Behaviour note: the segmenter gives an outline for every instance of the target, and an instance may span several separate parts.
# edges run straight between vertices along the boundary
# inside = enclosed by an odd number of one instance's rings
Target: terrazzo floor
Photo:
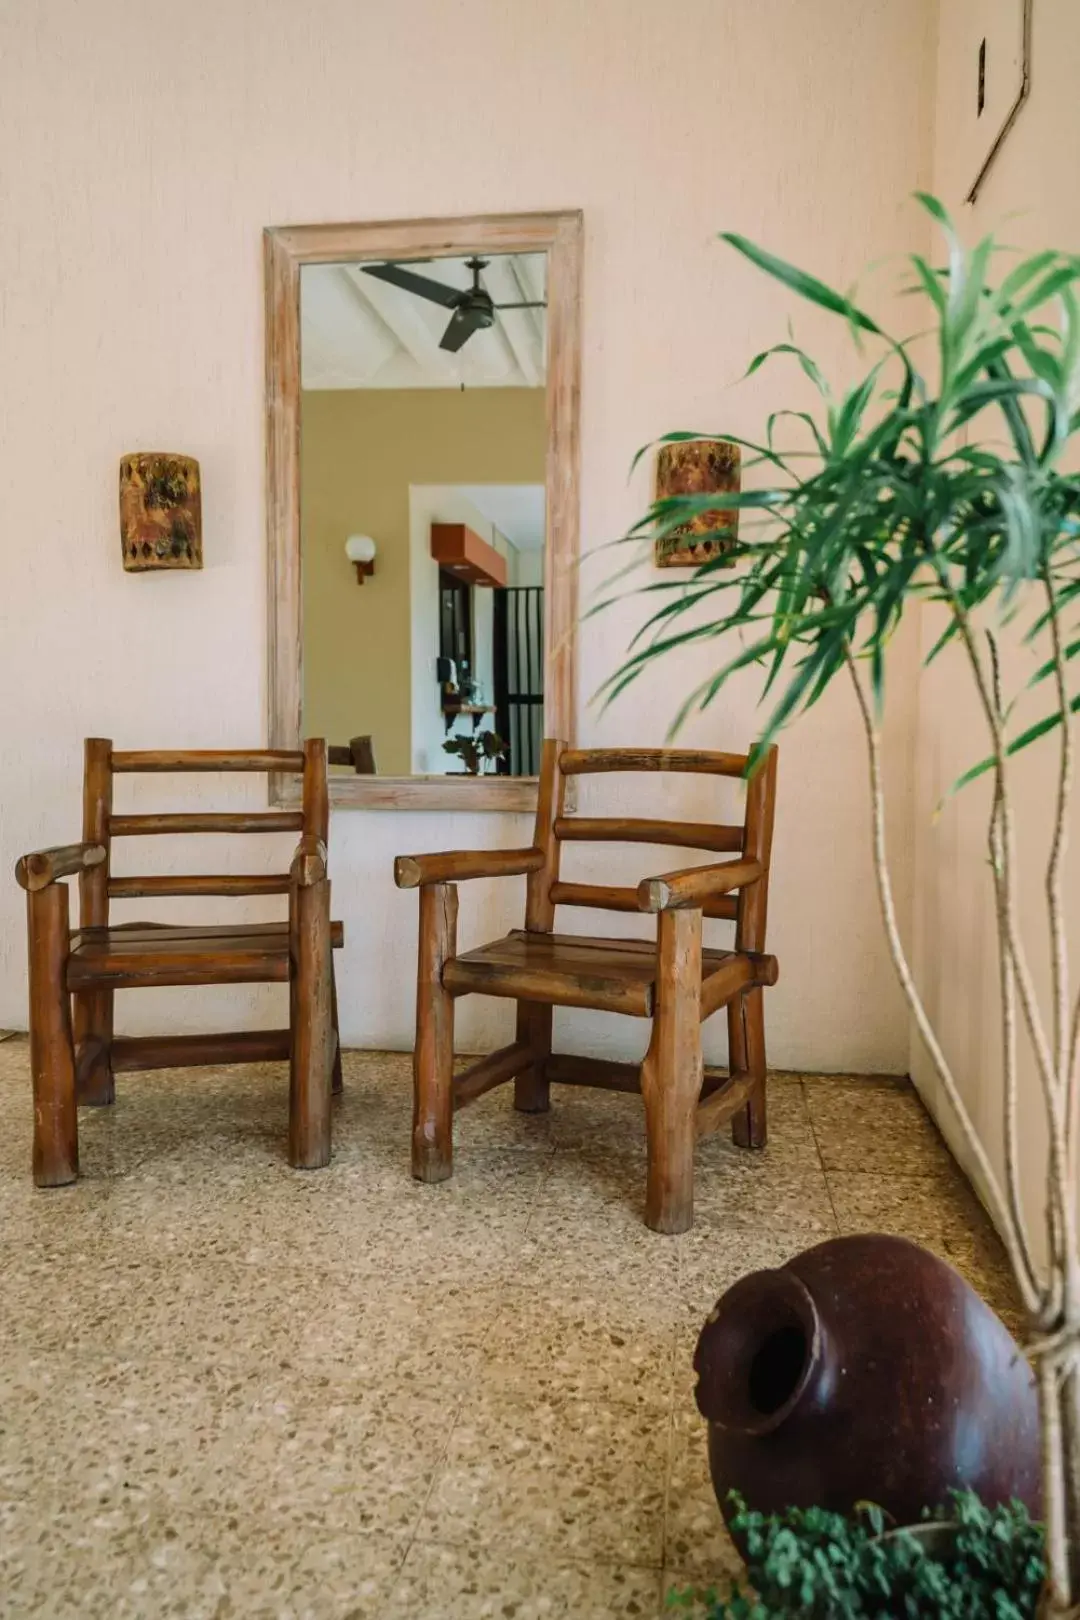
[[[282,1065],[124,1076],[115,1108],[80,1113],[83,1180],[71,1189],[36,1193],[29,1179],[30,1092],[26,1041],[0,1041],[0,1612],[3,1616],[276,1617],[292,1620],[658,1616],[670,1587],[710,1584],[733,1566],[707,1476],[703,1428],[692,1401],[691,1353],[702,1317],[731,1280],[835,1233],[878,1228],[908,1235],[943,1253],[1003,1312],[1015,1308],[1000,1246],[909,1085],[886,1080],[778,1075],[771,1084],[769,1149],[749,1157],[716,1135],[698,1150],[696,1227],[682,1238],[660,1238],[643,1228],[643,1133],[638,1099],[558,1088],[548,1117],[517,1116],[501,1091],[458,1116],[455,1178],[435,1189],[408,1177],[409,1056],[348,1052],[330,1169],[296,1174],[283,1163],[287,1095]]]

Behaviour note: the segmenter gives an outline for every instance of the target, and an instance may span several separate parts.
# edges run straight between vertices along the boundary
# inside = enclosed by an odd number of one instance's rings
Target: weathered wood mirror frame
[[[301,741],[303,677],[300,524],[300,273],[303,265],[375,259],[548,251],[544,733],[573,742],[579,527],[579,426],[582,216],[578,210],[552,213],[270,228],[264,232],[266,311],[266,501],[268,544],[268,741],[271,748],[297,749]],[[537,778],[333,776],[330,785],[331,803],[339,807],[528,811],[536,808]],[[291,804],[299,800],[299,781],[277,776],[270,785],[273,804]]]

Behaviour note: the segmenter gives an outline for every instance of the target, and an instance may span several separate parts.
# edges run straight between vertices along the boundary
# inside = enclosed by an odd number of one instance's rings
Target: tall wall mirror
[[[372,225],[291,227],[266,231],[268,492],[270,603],[270,743],[292,748],[303,735],[325,735],[330,746],[332,799],[342,805],[527,809],[535,803],[540,740],[544,734],[571,736],[578,524],[578,439],[581,216],[566,213]],[[279,780],[274,797],[288,803],[297,785]]]

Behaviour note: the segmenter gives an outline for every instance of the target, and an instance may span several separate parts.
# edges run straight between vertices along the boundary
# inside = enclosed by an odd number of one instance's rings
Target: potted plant
[[[465,774],[480,775],[487,763],[505,754],[509,745],[493,731],[486,730],[476,734],[457,735],[444,742],[443,748],[446,753],[462,758]]]
[[[648,585],[655,607],[605,691],[610,700],[676,647],[692,644],[716,653],[714,668],[681,705],[672,730],[693,710],[707,709],[737,670],[762,665],[768,711],[757,753],[838,679],[850,687],[864,730],[871,790],[874,862],[889,949],[906,1001],[966,1140],[1015,1272],[1030,1326],[1028,1348],[1039,1381],[1044,1451],[1048,1586],[1045,1613],[1080,1613],[1080,1272],[1075,1201],[1080,1156],[1080,998],[1070,974],[1062,887],[1074,778],[1070,665],[1080,646],[1068,623],[1080,597],[1080,477],[1065,468],[1080,431],[1080,258],[1050,249],[1019,260],[998,275],[1001,250],[991,237],[967,252],[940,202],[921,194],[948,247],[944,269],[910,256],[910,289],[927,318],[917,339],[896,339],[850,298],[733,233],[722,238],[759,269],[846,324],[865,356],[862,379],[837,398],[811,355],[787,341],[755,357],[750,371],[775,358],[797,362],[819,392],[820,410],[774,413],[760,443],[723,433],[674,433],[666,441],[728,437],[741,445],[751,488],[723,495],[723,506],[742,509],[742,532],[686,580]],[[989,771],[994,786],[986,844],[996,910],[1002,1008],[1004,1177],[995,1174],[920,995],[898,929],[886,847],[881,741],[889,642],[905,614],[926,601],[938,604],[946,624],[927,661],[949,646],[959,649],[985,726],[986,749],[956,785]],[[1011,761],[1043,739],[1057,744],[1057,778],[1045,886],[1045,926],[1052,968],[1052,1006],[1040,1007],[1017,907],[1018,861]],[[1046,1265],[1040,1264],[1021,1197],[1017,1157],[1017,1026],[1030,1037],[1046,1131]],[[1038,655],[1033,687],[1045,696],[1045,714],[1019,731],[1001,675],[1001,634],[1022,636]],[[665,535],[718,505],[715,493],[657,501],[628,539]],[[932,376],[919,367],[930,339],[935,346]]]
[[[749,1512],[741,1502],[732,1524],[745,1546],[749,1591],[736,1583],[726,1598],[689,1591],[670,1595],[668,1607],[705,1611],[710,1620],[824,1620],[901,1615],[910,1620],[965,1620],[984,1615],[999,1620],[1033,1620],[1045,1574],[1042,1531],[1019,1505],[988,1508],[970,1493],[956,1492],[947,1508],[915,1528],[887,1531],[880,1509],[866,1504],[853,1520],[818,1508],[794,1509],[773,1518]]]

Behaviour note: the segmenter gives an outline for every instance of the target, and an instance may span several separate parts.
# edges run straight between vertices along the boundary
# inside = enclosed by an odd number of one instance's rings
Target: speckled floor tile
[[[741,1155],[720,1174],[696,1177],[694,1192],[694,1231],[738,1234],[746,1232],[783,1236],[798,1231],[805,1233],[804,1246],[836,1233],[836,1218],[824,1172],[812,1165],[794,1169],[781,1165],[754,1165]]]
[[[670,1409],[676,1310],[675,1293],[652,1289],[637,1295],[569,1279],[554,1282],[533,1278],[504,1292],[502,1308],[487,1339],[483,1356],[482,1381],[487,1390],[530,1398],[600,1400],[665,1413]]]
[[[671,1288],[677,1279],[679,1259],[686,1238],[655,1233],[644,1226],[645,1176],[632,1172],[622,1186],[616,1186],[610,1178],[568,1172],[557,1151],[552,1171],[531,1211],[523,1253],[526,1277],[534,1261],[558,1269],[562,1276],[605,1281],[606,1286],[622,1291],[632,1277],[638,1286]]]
[[[830,1083],[808,1085],[805,1090],[811,1121],[826,1171],[852,1171],[875,1174],[932,1176],[951,1173],[955,1167],[946,1145],[911,1084],[838,1079]]]
[[[110,1239],[104,1248],[80,1266],[65,1270],[61,1289],[47,1266],[19,1272],[5,1295],[5,1319],[0,1325],[0,1344],[43,1352],[62,1350],[81,1356],[149,1360],[172,1355],[178,1343],[197,1345],[200,1357],[241,1373],[264,1367],[270,1377],[282,1370],[316,1371],[323,1380],[356,1385],[394,1381],[401,1387],[430,1389],[468,1376],[503,1304],[502,1289],[471,1277],[419,1276],[387,1291],[376,1278],[342,1271],[282,1273],[227,1260],[183,1270],[168,1259],[141,1259]],[[147,1297],[169,1302],[151,1313],[145,1309]],[[49,1310],[40,1310],[42,1295],[49,1297]]]
[[[172,1363],[147,1368],[138,1362],[99,1361],[83,1374],[76,1356],[27,1354],[0,1366],[0,1499],[17,1500],[64,1486],[72,1498],[107,1510],[126,1502],[147,1504],[173,1489],[187,1496],[214,1443],[230,1400],[211,1370]],[[230,1396],[233,1404],[249,1399],[247,1391]]]
[[[894,1233],[920,1243],[954,1265],[1015,1331],[1020,1322],[1020,1303],[1003,1248],[986,1214],[954,1164],[947,1173],[933,1178],[918,1176],[905,1177],[831,1173],[828,1182],[843,1232],[878,1231]]]
[[[107,1185],[89,1180],[64,1188],[41,1190],[34,1188],[27,1163],[16,1172],[0,1171],[0,1347],[35,1323],[44,1321],[54,1308],[63,1306],[66,1288],[93,1267],[109,1235]]]
[[[677,1414],[671,1430],[668,1491],[665,1528],[665,1564],[693,1582],[719,1585],[740,1572],[741,1562],[724,1525],[709,1474],[705,1421],[694,1411]]]
[[[25,1514],[0,1513],[0,1525],[7,1530],[0,1545],[0,1587],[5,1617],[89,1615],[145,1620],[152,1615],[188,1620],[220,1620],[227,1615],[257,1616],[262,1620],[341,1620],[381,1616],[402,1564],[408,1543],[373,1534],[331,1540],[314,1533],[299,1541],[289,1526],[212,1512],[196,1516],[172,1511],[165,1504],[104,1509],[49,1497],[28,1501]]]
[[[372,1531],[407,1537],[415,1528],[450,1433],[455,1403],[436,1390],[429,1395],[395,1384],[370,1387],[346,1398],[314,1376],[241,1404],[223,1425],[195,1486],[206,1501],[252,1518],[292,1525],[299,1544],[314,1534],[347,1537]]]
[[[286,1065],[122,1075],[116,1107],[79,1113],[84,1178],[72,1188],[40,1193],[31,1186],[28,1042],[19,1036],[0,1043],[0,1612],[6,1614],[314,1620],[655,1616],[669,1586],[706,1585],[733,1567],[708,1477],[703,1425],[693,1404],[692,1350],[705,1313],[738,1275],[782,1262],[839,1228],[900,1230],[951,1258],[998,1310],[1015,1301],[997,1239],[905,1088],[892,1081],[778,1075],[770,1083],[770,1145],[761,1155],[738,1152],[722,1132],[698,1145],[695,1229],[672,1239],[644,1228],[645,1158],[640,1099],[555,1087],[549,1115],[517,1115],[508,1089],[483,1100],[457,1121],[455,1176],[436,1188],[409,1177],[410,1054],[344,1054],[346,1095],[335,1104],[335,1161],[322,1173],[293,1173],[285,1163]]]
[[[395,1384],[345,1390],[313,1369],[251,1367],[244,1372],[199,1362],[102,1362],[75,1384],[75,1359],[34,1358],[0,1372],[0,1499],[17,1500],[66,1487],[72,1499],[110,1509],[125,1503],[167,1503],[171,1511],[248,1516],[281,1524],[292,1521],[299,1546],[314,1532],[345,1535],[374,1530],[400,1536],[414,1529],[449,1432],[448,1399]],[[65,1425],[57,1425],[58,1408],[65,1412]]]
[[[440,1620],[567,1620],[655,1620],[661,1612],[661,1588],[659,1574],[653,1569],[611,1565],[592,1560],[577,1564],[560,1563],[557,1551],[547,1558],[514,1553],[509,1556],[473,1546],[456,1547],[417,1542],[412,1545],[383,1614],[385,1620],[413,1620],[416,1615],[440,1616]]]
[[[539,1200],[523,1243],[512,1252],[508,1279],[539,1289],[599,1290],[610,1302],[648,1300],[661,1307],[678,1298],[680,1254],[685,1240],[652,1233],[621,1205],[606,1205],[575,1226],[562,1199],[553,1216]]]
[[[806,1248],[836,1235],[836,1231],[808,1233],[800,1227],[781,1233],[769,1228],[739,1230],[735,1239],[718,1227],[700,1221],[680,1240],[679,1307],[684,1322],[701,1322],[723,1292],[742,1276],[754,1271],[779,1267]]]
[[[418,1532],[419,1537],[509,1549],[550,1545],[562,1556],[660,1567],[668,1416],[651,1410],[635,1411],[623,1405],[558,1399],[530,1401],[514,1395],[487,1392],[467,1397],[452,1434],[445,1462],[441,1465]]]
[[[611,1154],[643,1152],[645,1147],[644,1113],[641,1098],[633,1094],[600,1091],[582,1087],[553,1085],[551,1089],[551,1108],[549,1114],[537,1117],[547,1120],[554,1140],[559,1147],[571,1149],[603,1141]]]
[[[730,1126],[726,1125],[698,1142],[695,1160],[697,1176],[707,1181],[724,1177],[732,1168],[747,1170],[764,1176],[782,1167],[802,1172],[821,1169],[821,1164],[805,1093],[801,1084],[791,1081],[780,1082],[770,1075],[767,1088],[767,1145],[764,1150],[752,1151],[736,1147],[732,1140]]]
[[[114,1239],[161,1258],[170,1255],[200,1264],[217,1256],[271,1268],[428,1276],[472,1270],[478,1277],[503,1268],[509,1248],[521,1239],[547,1168],[547,1157],[507,1153],[477,1157],[446,1182],[431,1187],[414,1182],[404,1170],[386,1182],[369,1175],[364,1166],[337,1165],[318,1172],[221,1173],[173,1180],[158,1174],[125,1177],[113,1186],[108,1218]]]

